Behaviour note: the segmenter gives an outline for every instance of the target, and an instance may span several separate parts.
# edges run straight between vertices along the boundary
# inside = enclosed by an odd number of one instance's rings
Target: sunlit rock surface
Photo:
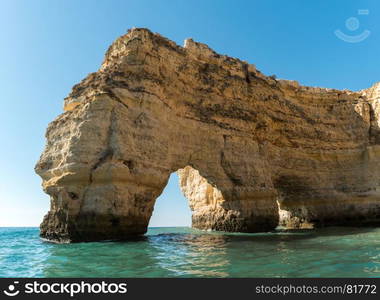
[[[250,232],[273,230],[278,224],[291,228],[300,228],[329,225],[357,225],[380,222],[379,166],[380,154],[380,85],[358,92],[300,86],[297,82],[277,79],[263,75],[252,65],[240,60],[216,53],[205,45],[187,39],[184,47],[146,29],[133,29],[112,44],[99,71],[90,74],[80,83],[74,86],[64,105],[65,112],[52,122],[47,129],[47,145],[35,169],[43,180],[43,189],[51,196],[51,207],[41,226],[41,237],[60,242],[69,242],[127,238],[145,233],[156,199],[162,192],[171,173],[178,171],[181,188],[188,199],[193,213],[193,228]]]

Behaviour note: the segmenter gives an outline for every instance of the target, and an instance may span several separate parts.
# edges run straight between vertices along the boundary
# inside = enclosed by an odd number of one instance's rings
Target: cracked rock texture
[[[184,47],[146,29],[133,29],[113,43],[107,52],[101,68],[74,86],[64,105],[65,112],[49,124],[46,135],[48,143],[35,169],[43,180],[43,189],[51,196],[51,208],[41,224],[41,237],[60,242],[71,242],[129,238],[146,232],[155,201],[165,187],[171,172],[179,172],[181,188],[188,199],[193,213],[193,228],[247,232],[270,231],[280,224],[289,228],[301,228],[317,226],[380,223],[380,119],[380,85],[358,92],[300,86],[296,81],[277,80],[262,74],[252,65],[240,60],[216,53],[204,44],[186,40]]]

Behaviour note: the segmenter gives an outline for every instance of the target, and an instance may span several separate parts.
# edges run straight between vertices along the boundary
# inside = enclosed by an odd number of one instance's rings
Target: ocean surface
[[[380,228],[328,228],[294,232],[278,231],[260,234],[246,234],[214,232],[206,232],[183,227],[150,228],[146,235],[136,240],[124,242],[103,242],[68,244],[54,244],[42,241],[39,237],[39,228],[0,228],[0,277],[380,277]]]

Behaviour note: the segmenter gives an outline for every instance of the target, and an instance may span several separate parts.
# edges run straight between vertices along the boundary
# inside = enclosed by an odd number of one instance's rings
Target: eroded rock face
[[[355,92],[299,86],[298,82],[279,80],[265,76],[246,62],[216,53],[203,44],[188,39],[183,47],[145,29],[133,29],[112,44],[99,71],[91,74],[75,87],[65,101],[65,112],[50,124],[46,133],[47,143],[45,150],[36,166],[36,172],[43,178],[43,188],[51,197],[51,208],[41,226],[41,236],[47,239],[62,242],[121,239],[145,233],[157,197],[161,194],[172,172],[179,171],[181,188],[188,199],[193,213],[193,226],[202,229],[254,232],[274,229],[279,223],[290,228],[345,224],[380,223],[379,165],[380,155],[380,84],[367,90]]]

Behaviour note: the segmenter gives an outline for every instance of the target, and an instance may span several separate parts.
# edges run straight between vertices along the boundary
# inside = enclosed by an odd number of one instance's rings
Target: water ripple
[[[66,244],[58,245],[40,241],[37,228],[0,228],[0,277],[380,277],[380,228],[329,228],[310,231],[287,232],[283,231],[261,234],[234,234],[206,232],[184,228],[151,228],[146,236],[138,240],[126,242],[109,242]]]

